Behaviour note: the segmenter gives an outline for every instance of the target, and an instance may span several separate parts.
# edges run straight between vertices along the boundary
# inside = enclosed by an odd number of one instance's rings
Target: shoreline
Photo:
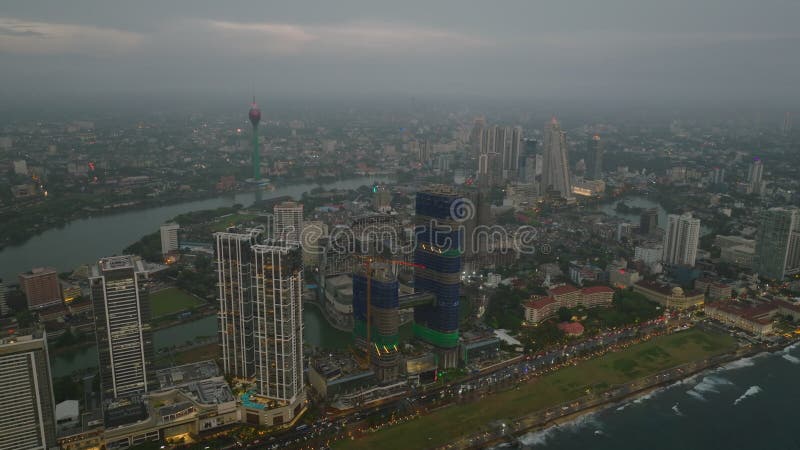
[[[521,438],[528,434],[546,431],[575,421],[583,417],[618,406],[649,395],[707,372],[723,367],[727,364],[754,357],[763,353],[773,353],[798,344],[798,340],[782,344],[752,347],[718,355],[690,370],[683,372],[680,376],[653,383],[633,391],[617,394],[579,409],[556,417],[538,421],[528,426],[514,429],[510,433],[495,437],[487,441],[478,442],[472,445],[461,445],[457,443],[437,448],[479,449],[495,447],[504,444],[509,444],[514,448],[522,448]],[[548,411],[558,410],[564,404],[562,403],[515,418],[509,421],[518,423],[526,418],[538,416]],[[621,386],[607,390],[606,394],[630,385],[635,385],[652,376],[634,380]],[[698,364],[698,361],[673,367],[662,372],[668,372]],[[485,435],[486,431],[472,436],[476,441],[479,436]],[[566,403],[574,403],[574,400]]]

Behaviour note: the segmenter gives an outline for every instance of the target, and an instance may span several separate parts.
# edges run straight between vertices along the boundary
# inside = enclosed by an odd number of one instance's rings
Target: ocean
[[[761,354],[729,363],[724,366],[704,372],[641,397],[581,417],[572,422],[521,436],[520,441],[526,449],[656,450],[697,449],[749,450],[758,449],[800,449],[800,429],[793,428],[798,422],[800,403],[800,343],[781,351]]]

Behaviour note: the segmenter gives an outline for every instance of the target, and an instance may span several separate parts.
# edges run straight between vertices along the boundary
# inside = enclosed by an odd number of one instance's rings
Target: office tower
[[[34,268],[29,272],[19,274],[19,279],[20,287],[27,299],[27,304],[30,309],[37,309],[61,303],[62,299],[60,285],[56,269],[47,267]]]
[[[414,332],[417,337],[436,346],[440,351],[440,366],[445,367],[454,367],[457,362],[456,350],[458,342],[460,276],[462,264],[462,244],[463,236],[462,223],[470,218],[470,209],[468,203],[457,193],[445,186],[417,192],[415,223],[416,246],[414,252],[414,262],[424,267],[415,267],[414,286],[416,291],[433,293],[437,299],[434,303],[419,306],[414,309]]]
[[[516,179],[519,171],[519,165],[522,143],[522,128],[518,126],[511,128],[506,128],[505,134],[506,138],[502,159],[503,171],[503,180],[507,180]]]
[[[303,331],[302,302],[303,276],[302,253],[297,243],[286,243],[272,242],[252,246],[254,266],[254,330],[255,372],[257,393],[268,398],[293,403],[303,396]]]
[[[303,226],[303,205],[296,202],[288,201],[275,205],[273,210],[274,226],[274,238],[279,241],[294,242],[300,242],[300,236]]]
[[[55,434],[55,405],[52,387],[46,333],[42,330],[17,330],[16,333],[0,337],[0,411],[2,415],[0,422],[0,448],[6,450],[54,449],[58,447]]]
[[[305,267],[320,267],[321,255],[325,252],[324,244],[321,244],[321,241],[328,236],[328,225],[321,221],[305,221],[303,227],[301,247],[303,251],[303,262]]]
[[[417,158],[419,163],[427,164],[432,158],[432,147],[430,142],[426,139],[424,142],[418,145],[418,151]]]
[[[357,346],[370,354],[371,368],[375,373],[378,380],[385,382],[395,381],[399,374],[400,353],[398,349],[399,341],[399,282],[390,265],[383,263],[374,263],[370,264],[369,289],[370,305],[367,305],[368,280],[366,267],[361,267],[353,276],[353,297],[354,335]],[[369,337],[369,346],[367,346],[367,331],[368,321],[370,330]]]
[[[569,168],[567,155],[566,134],[562,131],[560,126],[554,116],[551,121],[545,129],[544,135],[543,164],[542,178],[540,194],[546,194],[549,192],[557,193],[560,198],[567,199],[572,198],[572,192],[570,183]]]
[[[249,378],[254,376],[253,344],[253,300],[254,296],[252,263],[253,257],[252,246],[257,243],[263,231],[259,229],[249,229],[231,228],[224,232],[215,233],[215,254],[217,277],[217,299],[219,303],[218,326],[224,374],[240,378]]]
[[[146,284],[147,273],[141,260],[129,255],[103,258],[92,268],[89,280],[95,316],[95,333],[98,348],[102,395],[107,400],[148,392],[148,386],[155,381],[152,369],[153,352],[152,333],[149,326],[150,312]]]
[[[668,216],[663,248],[664,256],[663,263],[674,265],[683,265],[694,266],[696,257],[700,228],[700,220],[692,217],[691,213],[687,213],[680,215],[672,214]]]
[[[800,255],[798,248],[800,244],[800,210],[793,208],[771,208],[761,213],[756,239],[756,248],[754,264],[754,270],[763,277],[781,280],[788,274],[797,272]]]
[[[168,223],[160,226],[161,248],[162,256],[165,257],[170,253],[179,250],[178,235],[179,225],[175,223]]]
[[[470,132],[469,139],[470,147],[472,151],[472,156],[473,158],[480,154],[481,146],[481,141],[485,127],[486,127],[486,123],[484,118],[476,118],[474,121],[473,126]]]
[[[249,119],[252,125],[252,155],[251,157],[253,169],[253,181],[257,183],[260,179],[260,152],[258,142],[258,126],[261,119],[261,112],[255,101],[255,97],[254,96],[248,115]]]
[[[792,128],[792,113],[790,112],[786,112],[784,116],[783,129],[783,133],[788,136],[791,132]]]
[[[658,229],[658,209],[654,208],[650,208],[642,212],[640,216],[640,223],[639,232],[644,235],[651,235],[656,233]]]
[[[586,164],[587,178],[595,180],[602,180],[603,158],[604,150],[599,136],[595,134],[587,142],[587,162]]]
[[[748,176],[748,184],[747,193],[762,194],[763,190],[764,184],[762,180],[763,170],[763,164],[760,158],[756,157],[749,167]]]

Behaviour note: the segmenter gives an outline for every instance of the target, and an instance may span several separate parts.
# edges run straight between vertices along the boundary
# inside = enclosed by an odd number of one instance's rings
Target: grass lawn
[[[207,360],[212,359],[216,359],[219,355],[220,349],[219,344],[215,343],[211,343],[193,348],[185,351],[175,353],[172,357],[168,356],[161,356],[154,362],[157,367],[170,367],[173,363],[176,365],[180,365]]]
[[[203,302],[183,290],[172,287],[150,294],[149,297],[152,317],[156,318],[161,316],[173,314],[185,310],[192,309],[203,304]]]
[[[354,441],[341,441],[335,448],[356,449],[369,449],[378,448],[382,450],[435,447],[451,442],[462,436],[475,433],[492,421],[505,418],[513,418],[585,395],[587,388],[599,392],[609,389],[612,385],[619,384],[682,364],[735,349],[737,345],[734,339],[727,335],[710,333],[694,329],[671,335],[658,337],[651,340],[544,376],[533,382],[521,385],[520,390],[512,390],[489,396],[474,403],[451,406],[415,420],[366,436]]]
[[[218,232],[225,231],[228,227],[248,222],[252,220],[261,221],[265,220],[265,218],[250,214],[235,213],[219,219],[210,225],[210,232]]]

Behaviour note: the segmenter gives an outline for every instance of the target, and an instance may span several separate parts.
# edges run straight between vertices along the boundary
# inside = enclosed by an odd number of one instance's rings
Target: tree
[[[560,322],[565,322],[570,321],[572,317],[572,313],[569,309],[569,308],[561,306],[557,311],[557,316]]]

